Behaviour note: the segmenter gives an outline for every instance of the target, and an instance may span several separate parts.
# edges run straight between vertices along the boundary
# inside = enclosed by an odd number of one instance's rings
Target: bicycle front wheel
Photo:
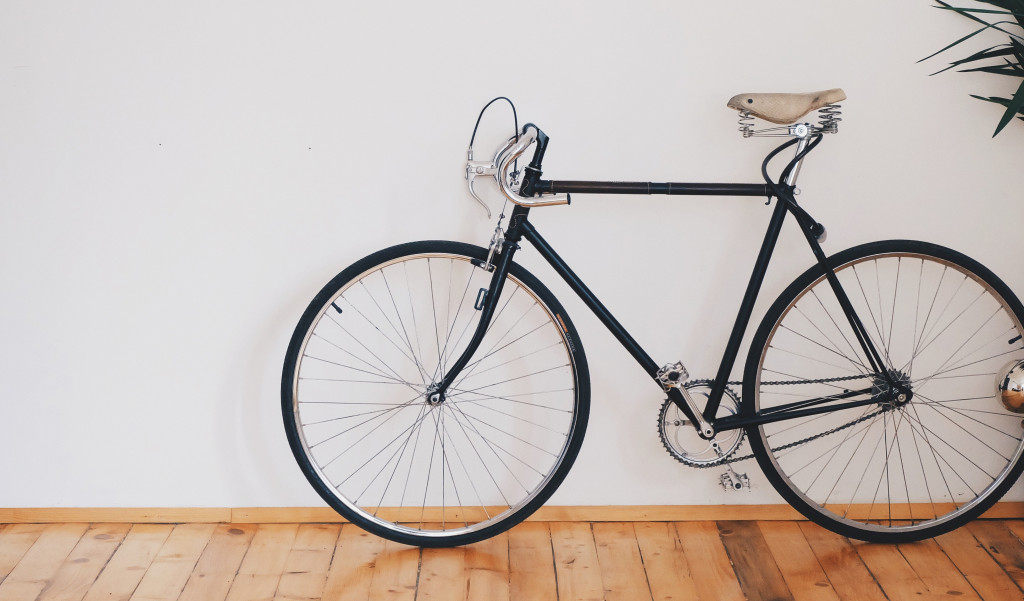
[[[780,494],[809,519],[840,534],[874,542],[903,542],[931,537],[956,528],[991,507],[1011,486],[1024,468],[1024,415],[1005,408],[996,393],[996,382],[1011,362],[1024,359],[1024,307],[1006,285],[980,263],[944,247],[915,241],[887,241],[867,244],[844,251],[828,259],[890,376],[872,369],[820,266],[808,270],[779,297],[756,332],[745,369],[743,402],[746,415],[765,414],[784,406],[796,409],[818,403],[835,404],[875,398],[875,403],[750,427],[747,433],[761,468]],[[886,401],[889,378],[911,388],[910,402]]]
[[[513,263],[483,342],[440,402],[430,401],[428,391],[461,355],[478,325],[483,294],[493,274],[483,268],[486,249],[454,242],[433,241],[404,244],[374,253],[341,272],[312,301],[296,328],[285,361],[282,385],[283,418],[291,448],[304,474],[325,501],[349,520],[384,538],[420,546],[449,546],[471,543],[494,535],[525,519],[551,495],[568,472],[582,443],[589,410],[589,378],[585,356],[571,321],[552,294],[522,267]]]

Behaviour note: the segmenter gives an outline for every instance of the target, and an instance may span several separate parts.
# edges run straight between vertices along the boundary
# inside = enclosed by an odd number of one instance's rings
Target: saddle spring
[[[835,104],[830,104],[818,110],[819,122],[818,126],[822,133],[837,133],[838,129],[838,122],[842,120],[840,116],[841,114],[841,105]]]
[[[739,111],[739,130],[742,134],[744,138],[752,137],[755,133],[754,128],[754,118],[749,110]]]
[[[797,135],[801,138],[809,133],[838,133],[838,123],[841,119],[841,104],[830,104],[818,109],[818,123],[815,127],[808,123],[799,123],[788,125],[755,129],[755,118],[750,111],[739,111],[739,130],[744,138],[768,136],[779,137]]]

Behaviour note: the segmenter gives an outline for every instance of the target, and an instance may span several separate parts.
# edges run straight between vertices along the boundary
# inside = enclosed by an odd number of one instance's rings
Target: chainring
[[[692,424],[671,400],[666,399],[660,410],[658,428],[660,439],[667,452],[679,462],[692,467],[706,468],[731,462],[730,458],[739,448],[745,437],[745,430],[741,428],[720,432],[710,441],[701,438]],[[717,417],[738,414],[740,405],[739,396],[726,386],[723,394]],[[699,399],[708,399],[713,381],[709,380],[692,380],[683,385],[691,396],[695,396],[698,406],[703,406]],[[718,450],[714,447],[713,443],[718,443]]]

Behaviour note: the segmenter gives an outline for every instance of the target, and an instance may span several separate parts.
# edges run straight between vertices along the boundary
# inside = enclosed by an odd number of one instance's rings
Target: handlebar
[[[510,146],[506,146],[496,157],[498,167],[496,176],[502,193],[508,200],[520,206],[533,207],[567,204],[569,200],[568,195],[553,195],[533,197],[532,185],[526,186],[527,182],[532,184],[539,176],[541,172],[540,168],[549,138],[534,124],[530,123],[525,125],[519,139]],[[509,182],[508,173],[513,163],[534,143],[538,144],[533,158],[530,164],[526,169],[528,173],[523,186],[518,190],[514,189]]]
[[[467,177],[471,194],[486,208],[486,204],[477,195],[473,186],[475,176],[490,175],[494,177],[503,196],[512,203],[526,207],[536,207],[569,204],[569,195],[550,195],[534,196],[533,185],[541,174],[541,165],[549,138],[535,125],[531,123],[525,125],[518,138],[511,138],[496,151],[493,161],[489,164],[470,160],[467,164]],[[526,168],[526,174],[523,185],[517,190],[510,181],[510,171],[513,165],[535,142],[537,146],[532,161]]]

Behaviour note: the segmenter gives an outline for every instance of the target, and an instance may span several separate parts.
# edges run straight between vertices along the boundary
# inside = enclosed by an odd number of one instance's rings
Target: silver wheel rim
[[[768,453],[769,460],[789,489],[825,518],[863,531],[908,533],[941,526],[975,508],[1004,483],[1024,451],[1023,415],[1005,410],[996,398],[994,382],[1003,363],[1024,357],[1024,346],[1018,337],[1024,329],[1001,295],[976,275],[947,261],[922,253],[881,253],[847,262],[836,270],[870,336],[889,367],[907,376],[915,395],[908,405],[870,417],[874,405],[758,427],[758,435],[765,448],[776,448],[834,428],[846,427],[789,450]],[[842,313],[833,311],[834,297],[823,276],[804,288],[778,319],[760,358],[754,397],[756,410],[780,404],[793,386],[764,384],[788,380],[804,381],[848,374],[832,367],[847,367],[851,377],[867,369]],[[820,397],[866,386],[869,378],[814,384]],[[912,336],[894,343],[903,322],[915,318]],[[799,362],[817,367],[802,371],[792,368]],[[820,318],[830,312],[837,323]],[[789,396],[789,402],[814,395]]]
[[[448,253],[420,253],[385,261],[350,280],[322,306],[301,344],[292,382],[292,411],[300,444],[315,474],[334,500],[362,519],[393,532],[416,536],[444,538],[473,533],[498,524],[521,510],[544,491],[567,456],[576,424],[576,369],[563,319],[521,281],[509,275],[487,334],[477,353],[450,390],[450,398],[438,406],[426,401],[426,392],[472,337],[479,312],[474,309],[480,288],[486,289],[491,274],[471,264],[471,257]]]

